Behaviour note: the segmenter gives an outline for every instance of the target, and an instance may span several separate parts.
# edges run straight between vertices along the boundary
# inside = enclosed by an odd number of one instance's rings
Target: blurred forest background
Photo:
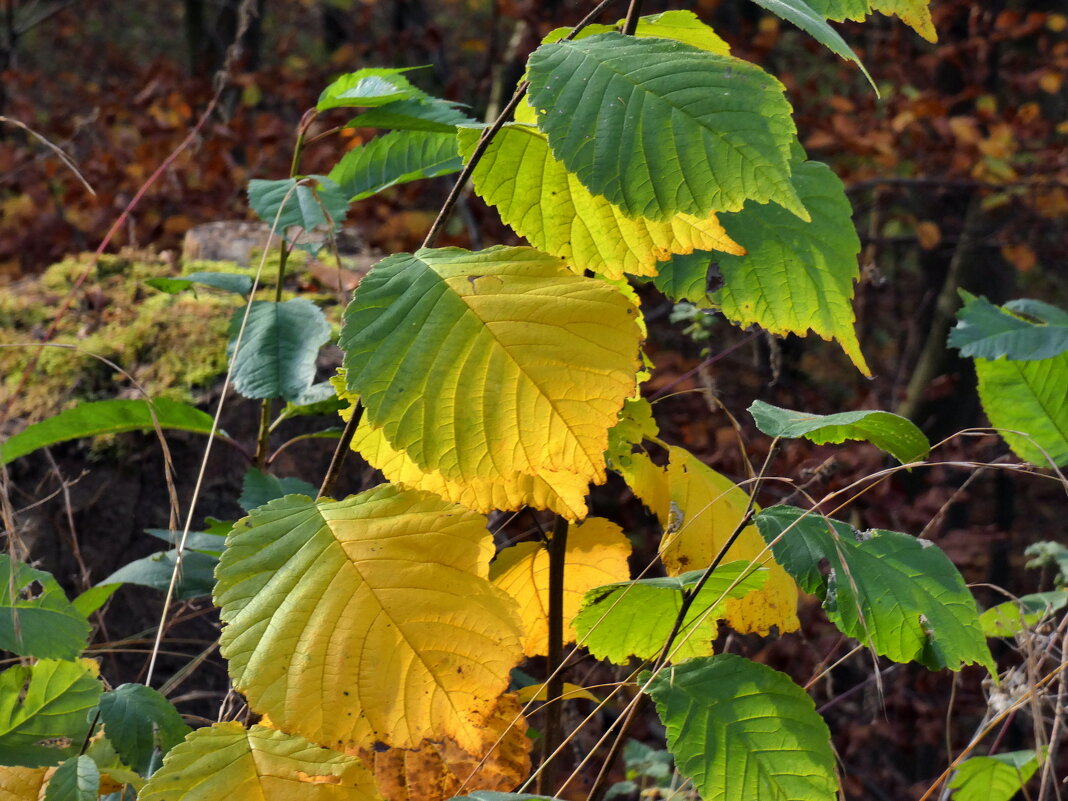
[[[244,198],[248,179],[288,176],[297,124],[332,76],[366,66],[424,66],[410,75],[416,85],[486,116],[508,98],[529,53],[549,30],[577,22],[594,4],[549,0],[257,0],[249,25],[241,25],[238,0],[137,3],[120,0],[1,0],[0,10],[0,345],[52,340],[103,352],[152,389],[206,404],[217,397],[230,302],[163,296],[139,284],[145,275],[178,274],[185,232],[204,222],[253,219]],[[833,344],[736,330],[714,316],[681,314],[652,290],[642,293],[656,374],[646,386],[666,440],[684,444],[719,471],[739,479],[747,473],[731,413],[740,419],[749,456],[757,464],[768,448],[742,411],[754,398],[819,413],[878,407],[909,415],[935,440],[984,423],[969,365],[943,347],[961,287],[998,303],[1025,296],[1068,307],[1068,12],[1062,0],[934,0],[938,44],[927,43],[893,17],[838,26],[881,87],[878,99],[858,71],[786,24],[741,0],[698,0],[685,4],[647,0],[644,14],[685,5],[718,30],[739,55],[760,64],[785,82],[809,157],[828,162],[847,185],[864,248],[856,302],[858,333],[876,378],[862,378]],[[1043,577],[1023,567],[1028,543],[1065,537],[1064,492],[1041,478],[966,465],[1015,459],[996,435],[955,436],[933,454],[946,463],[876,484],[841,514],[858,526],[891,528],[935,539],[957,563],[985,607],[1003,599],[985,584],[1033,592]],[[12,505],[31,555],[71,589],[90,585],[131,559],[159,548],[141,529],[166,526],[167,497],[158,443],[132,435],[93,451],[72,445],[19,462],[10,468]],[[934,675],[917,666],[884,666],[882,695],[872,679],[871,657],[860,652],[811,689],[835,733],[850,798],[915,798],[967,740],[986,707],[979,669]],[[80,399],[122,396],[129,384],[78,356],[45,357],[24,385],[25,349],[0,350],[4,433]],[[451,184],[444,178],[401,186],[354,205],[345,224],[355,250],[367,257],[417,248]],[[127,586],[117,597],[97,647],[112,681],[135,680],[144,668],[145,636],[161,606],[157,593]],[[790,441],[771,470],[801,479],[817,497],[888,466],[883,454],[869,446],[825,447]],[[828,625],[808,622],[799,637],[733,640],[730,647],[790,673],[803,684],[849,649]],[[209,602],[185,601],[167,637],[174,668],[188,664],[218,631]],[[113,237],[110,252],[77,288],[71,309],[53,331],[52,319],[103,238],[148,179],[189,136],[218,92],[217,108],[142,198]],[[216,449],[201,512],[234,520],[244,465],[237,454]],[[517,240],[471,195],[440,242],[469,248]],[[212,717],[227,688],[222,660],[209,653],[177,694],[181,710]],[[374,133],[345,128],[308,146],[301,171],[326,172],[342,151]],[[318,483],[334,443],[295,444],[275,469]],[[656,538],[646,514],[611,482],[595,496],[652,549]],[[330,269],[307,263],[287,289],[342,307]],[[175,435],[178,497],[188,499],[203,443]],[[235,401],[223,425],[236,437],[254,435],[255,412]],[[1003,750],[1028,746],[1029,721],[1006,726]],[[352,455],[345,491],[374,481]],[[41,141],[17,121],[65,151],[94,192]],[[316,123],[312,136],[348,120],[340,110]],[[768,505],[789,491],[770,484],[760,502]],[[227,49],[243,27],[240,52],[228,60]],[[604,21],[623,16],[622,3]]]

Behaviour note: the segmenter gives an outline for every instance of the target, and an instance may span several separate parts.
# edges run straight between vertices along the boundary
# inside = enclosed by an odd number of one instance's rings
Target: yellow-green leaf
[[[361,283],[345,315],[341,341],[349,391],[360,394],[369,424],[380,429],[390,445],[423,469],[457,482],[510,482],[549,471],[571,473],[598,484],[604,480],[604,450],[623,401],[634,394],[640,339],[637,307],[618,289],[607,282],[573,275],[559,259],[529,248],[498,247],[476,253],[452,247],[394,255],[376,265]]]
[[[139,801],[320,801],[377,801],[379,797],[370,771],[356,758],[314,745],[301,737],[261,726],[246,729],[237,722],[225,722],[195,731],[165,757],[162,767],[152,777],[138,796]]]
[[[741,256],[746,251],[727,235],[714,212],[700,216],[680,213],[663,221],[628,216],[602,196],[593,194],[551,154],[546,136],[534,126],[520,123],[506,126],[495,136],[472,176],[476,191],[489,204],[496,206],[504,222],[539,248],[563,259],[578,272],[588,270],[617,279],[628,273],[641,276],[656,276],[658,262],[669,259],[673,254],[687,254],[697,250],[719,250]],[[459,129],[461,153],[468,160],[478,141],[480,131],[473,128]],[[533,110],[528,106],[519,118],[533,123]]]
[[[631,550],[629,541],[618,525],[601,518],[589,518],[580,525],[570,527],[567,537],[564,584],[564,604],[565,642],[573,642],[576,636],[572,624],[587,591],[605,584],[627,580],[630,574],[627,560]],[[518,603],[526,634],[523,644],[523,653],[529,657],[548,654],[549,554],[540,542],[526,542],[504,549],[491,566],[490,576],[494,584],[512,596]]]
[[[710,565],[744,516],[748,501],[746,493],[727,478],[708,467],[683,448],[669,447],[669,465],[665,468],[656,467],[645,454],[634,454],[620,464],[620,471],[632,490],[658,517],[664,530],[659,553],[669,575],[675,576]],[[764,587],[739,599],[728,599],[725,603],[725,619],[732,628],[743,633],[767,633],[774,625],[781,632],[796,631],[800,626],[796,613],[798,591],[794,580],[775,562],[755,526],[746,526],[721,561],[755,561],[769,569]]]
[[[808,5],[814,10],[833,20],[851,19],[857,21],[863,21],[870,12],[876,11],[888,15],[897,15],[903,22],[911,27],[927,40],[933,42],[937,41],[937,35],[932,19],[928,0],[807,0]]]
[[[494,548],[483,517],[429,494],[385,485],[341,501],[312,501],[304,496],[289,496],[261,507],[235,526],[219,565],[215,597],[224,625],[221,644],[235,687],[245,694],[253,710],[267,714],[278,727],[339,750],[368,746],[377,741],[397,747],[415,747],[426,738],[448,736],[467,749],[481,742],[481,726],[509,682],[509,671],[520,658],[520,625],[513,600],[488,582],[488,563]]]

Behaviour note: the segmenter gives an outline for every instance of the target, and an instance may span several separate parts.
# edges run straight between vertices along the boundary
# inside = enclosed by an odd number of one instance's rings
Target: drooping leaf
[[[1068,351],[1052,358],[1034,361],[1019,361],[975,359],[978,389],[983,408],[993,426],[997,428],[1017,456],[1038,466],[1048,467],[1051,459],[1059,468],[1068,465]]]
[[[425,178],[447,175],[459,171],[464,165],[459,155],[456,134],[420,131],[396,131],[377,137],[348,151],[330,172],[330,178],[339,185],[345,196],[351,201],[363,199],[392,186]]]
[[[90,587],[75,598],[71,603],[78,613],[86,619],[105,604],[119,587],[119,585],[107,585]]]
[[[887,15],[897,15],[908,25],[929,41],[934,42],[938,40],[929,8],[929,0],[806,0],[812,9],[830,19],[837,20],[851,19],[862,22],[869,13],[877,11]]]
[[[427,98],[426,94],[411,84],[402,74],[416,68],[366,68],[342,75],[336,79],[323,90],[317,104],[318,111],[341,107],[354,108],[359,107],[372,108],[403,100]]]
[[[123,762],[140,773],[147,774],[154,750],[158,746],[164,755],[191,731],[172,704],[156,690],[141,684],[126,683],[102,696],[99,703],[100,717],[107,739],[112,743]]]
[[[78,752],[89,728],[88,711],[95,706],[103,688],[97,677],[99,670],[97,664],[91,660],[65,661],[47,659],[38,661],[32,666],[16,665],[0,673],[0,752],[6,765],[37,767],[53,765]]]
[[[620,462],[619,470],[638,498],[657,515],[664,532],[659,552],[669,575],[678,575],[706,567],[714,561],[745,514],[749,498],[742,489],[682,448],[670,447],[667,469],[656,466],[645,454],[634,454]],[[774,626],[782,633],[798,630],[800,624],[796,615],[797,587],[785,570],[775,562],[754,526],[747,526],[722,557],[723,562],[739,561],[756,563],[768,568],[768,577],[762,588],[741,598],[726,600],[725,620],[735,631],[766,633]]]
[[[795,163],[792,182],[802,203],[813,212],[812,222],[807,222],[775,204],[748,203],[738,214],[722,214],[720,219],[729,236],[748,250],[745,256],[722,255],[717,259],[724,284],[713,296],[725,315],[742,327],[755,323],[774,334],[794,333],[803,336],[810,330],[824,339],[838,341],[848,356],[865,375],[871,375],[855,335],[853,307],[854,283],[859,277],[858,256],[861,245],[852,222],[852,210],[840,179],[822,162]]]
[[[480,727],[506,686],[520,651],[520,626],[513,601],[486,579],[493,548],[484,518],[427,494],[385,485],[338,502],[290,496],[261,507],[235,526],[217,571],[216,601],[224,624],[221,645],[233,681],[255,711],[267,714],[277,726],[340,749],[367,747],[378,741],[397,747],[416,747],[427,737],[451,737],[463,748],[475,748],[481,741]]]
[[[6,464],[35,450],[61,442],[101,435],[153,429],[153,413],[161,428],[183,430],[208,435],[212,427],[212,417],[192,406],[162,398],[152,400],[151,411],[148,400],[112,400],[81,403],[75,407],[28,427],[0,444],[0,463]]]
[[[90,756],[82,754],[63,761],[49,779],[43,801],[98,801],[101,779],[99,768]]]
[[[64,592],[51,574],[11,560],[7,554],[0,554],[0,648],[18,655],[71,660],[79,656],[88,643],[90,628],[85,616],[68,600]]]
[[[1005,602],[984,611],[980,616],[980,623],[986,637],[1012,637],[1031,628],[1052,613],[1064,608],[1068,603],[1068,590],[1057,590],[1048,592],[1023,595],[1018,599]]]
[[[702,215],[714,210],[739,210],[746,200],[778,202],[805,220],[809,215],[790,182],[790,151],[795,129],[781,83],[753,64],[670,40],[606,33],[570,42],[542,46],[529,58],[530,100],[539,113],[538,126],[547,133],[552,153],[594,194],[602,195],[629,215],[663,220],[680,213]]]
[[[781,799],[785,801],[836,801],[838,785],[829,731],[810,697],[785,674],[730,653],[695,660],[664,670],[647,689],[667,730],[667,741],[680,773],[690,778],[703,801],[750,801],[754,799]]]
[[[248,186],[248,204],[261,219],[300,248],[314,255],[339,230],[348,210],[349,200],[342,188],[333,180],[324,176],[315,175],[306,177],[272,180],[252,179]],[[319,231],[326,232],[319,236],[308,236]],[[291,228],[299,229],[296,234],[290,233]]]
[[[222,522],[221,530],[195,531],[190,531],[185,537],[184,549],[191,551],[196,551],[213,556],[219,556],[225,548],[225,538],[232,526],[232,522]],[[145,529],[145,532],[172,545],[176,545],[182,541],[183,532],[181,530],[173,531],[166,529]],[[118,585],[101,585],[100,589],[109,588],[116,589]]]
[[[254,301],[249,312],[242,339],[233,365],[232,378],[234,389],[247,398],[281,398],[293,402],[314,382],[317,353],[330,336],[330,326],[321,310],[306,298],[294,298],[284,302]],[[235,310],[231,321],[228,354],[233,358],[237,336],[245,313],[244,307]]]
[[[583,483],[603,481],[608,433],[624,400],[634,394],[639,341],[638,310],[624,293],[606,282],[573,275],[557,259],[529,248],[497,248],[474,253],[455,248],[394,255],[379,263],[360,284],[346,312],[340,345],[345,351],[348,390],[361,396],[369,425],[380,428],[389,444],[424,470],[440,472],[447,480],[467,483],[489,481],[517,486],[524,477],[541,477],[548,471],[574,475]]]
[[[799,27],[837,55],[856,64],[878,95],[878,90],[872,78],[856,54],[835,29],[828,24],[825,16],[815,12],[812,6],[803,0],[751,0],[756,4]]]
[[[440,471],[421,468],[404,452],[393,447],[384,436],[382,429],[371,426],[365,415],[357,428],[350,446],[371,465],[382,471],[388,481],[408,489],[415,489],[431,492],[448,501],[460,504],[473,511],[485,513],[495,510],[517,510],[526,506],[554,511],[571,521],[585,518],[588,512],[585,500],[589,483],[586,477],[572,472],[541,470],[536,474],[513,474],[455,480],[446,477]],[[338,388],[338,395],[351,404],[359,397],[345,388],[344,369],[332,380]],[[347,421],[352,413],[352,405],[340,410],[341,417]]]
[[[777,560],[806,591],[821,597],[828,616],[840,631],[896,662],[917,661],[933,670],[948,668],[955,671],[967,664],[982,664],[994,675],[996,669],[980,624],[975,602],[958,571],[942,550],[932,543],[897,532],[876,529],[862,534],[848,525],[792,507],[778,506],[762,511],[755,519],[760,533],[773,549]],[[819,567],[824,559],[830,568],[826,577]]]
[[[962,292],[966,303],[957,313],[958,323],[949,333],[948,346],[960,349],[963,357],[995,360],[1003,357],[1013,361],[1032,361],[1052,358],[1068,350],[1068,312],[1040,301],[1028,300],[1016,300],[999,307],[982,298]]]
[[[888,412],[871,410],[824,415],[789,410],[757,400],[747,409],[753,417],[758,429],[768,436],[790,438],[803,437],[817,444],[838,443],[848,440],[861,440],[869,442],[890,454],[903,464],[925,459],[930,450],[930,444],[923,432],[908,419]]]
[[[688,253],[696,249],[719,249],[739,255],[745,251],[726,235],[715,213],[700,216],[677,214],[661,221],[630,217],[603,197],[593,194],[552,155],[544,134],[532,125],[517,124],[505,126],[493,139],[472,176],[477,193],[497,209],[504,221],[538,248],[559,257],[577,272],[588,270],[613,278],[620,278],[626,273],[648,277],[656,274],[658,262],[671,257],[672,253]],[[476,129],[460,129],[461,150],[468,159],[480,137]]]
[[[587,591],[604,584],[629,579],[628,557],[631,551],[630,543],[618,525],[602,518],[589,518],[579,525],[570,527],[567,536],[564,575],[564,644],[574,642],[576,634],[572,624]],[[503,549],[490,567],[490,577],[494,584],[516,600],[524,626],[523,654],[527,656],[547,655],[548,651],[549,553],[541,542],[525,542]]]
[[[251,291],[253,282],[250,276],[242,274],[211,272],[194,272],[178,278],[165,277],[148,279],[145,283],[168,294],[173,294],[202,285],[245,296]]]
[[[433,97],[424,97],[415,99],[397,100],[369,110],[350,120],[346,127],[353,128],[371,128],[448,133],[455,133],[457,126],[477,124],[477,122],[459,109],[462,104]]]
[[[484,790],[499,791],[516,787],[529,776],[531,742],[527,735],[527,721],[522,717],[520,705],[513,694],[506,694],[485,727],[483,744],[470,754],[459,747],[449,739],[424,742],[417,750],[396,749],[380,750],[372,748],[361,752],[360,756],[374,771],[378,789],[385,801],[446,801],[463,786],[468,791]]]
[[[263,505],[273,500],[292,494],[299,494],[314,497],[317,492],[317,488],[311,484],[299,478],[291,477],[279,477],[265,473],[257,468],[250,468],[244,475],[242,493],[239,499],[239,503],[246,512]]]
[[[580,641],[595,657],[626,665],[629,658],[652,659],[660,654],[672,630],[682,604],[684,592],[694,587],[704,571],[697,570],[674,577],[645,579],[602,586],[588,591],[573,624]],[[761,588],[768,575],[765,568],[751,569],[746,562],[731,562],[717,567],[691,606],[671,650],[671,661],[676,664],[699,656],[710,656],[725,601],[729,598],[738,598]]]
[[[356,758],[314,745],[301,737],[257,725],[247,730],[237,722],[224,722],[195,731],[167,755],[160,770],[153,775],[138,796],[139,801],[313,801],[376,801],[380,798],[369,770]]]
[[[167,592],[177,559],[177,549],[172,549],[132,561],[99,582],[97,586],[102,586],[126,583],[149,587],[161,592]],[[218,559],[213,556],[188,549],[183,555],[178,580],[175,586],[175,596],[180,599],[189,599],[210,596],[214,586],[214,572]]]
[[[1037,752],[1033,750],[1023,750],[969,758],[959,765],[949,787],[955,790],[952,801],[1010,801],[1024,786],[1037,770],[1040,764]]]

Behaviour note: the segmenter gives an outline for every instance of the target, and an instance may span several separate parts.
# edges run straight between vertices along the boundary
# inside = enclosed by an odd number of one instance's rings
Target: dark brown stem
[[[635,33],[642,5],[641,0],[631,0],[622,31],[623,35],[633,36]]]
[[[364,409],[362,402],[358,401],[355,406],[335,449],[332,459],[319,491],[317,498],[328,497],[333,491],[334,486],[339,476],[346,456],[350,448],[351,442],[362,417]]]
[[[561,707],[560,698],[563,688],[562,670],[564,642],[564,622],[563,605],[568,521],[558,514],[555,521],[551,538],[548,543],[549,561],[548,638],[546,699],[544,707],[545,713],[545,724],[543,742],[543,765],[538,777],[538,794],[551,796],[555,783],[556,770],[551,761],[561,739]]]

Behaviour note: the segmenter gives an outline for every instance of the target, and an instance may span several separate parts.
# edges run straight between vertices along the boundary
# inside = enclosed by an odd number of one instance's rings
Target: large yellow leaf
[[[621,462],[619,469],[633,491],[658,517],[664,529],[660,555],[670,576],[701,569],[711,564],[744,515],[748,500],[746,493],[727,478],[708,467],[683,448],[669,447],[669,463],[666,469],[658,467],[645,454],[634,454]],[[763,588],[738,599],[727,599],[725,606],[725,619],[732,628],[743,633],[767,633],[773,625],[782,633],[799,629],[796,611],[798,592],[795,582],[774,560],[755,526],[747,526],[726,554],[722,562],[757,560],[770,570]]]
[[[376,265],[359,286],[347,310],[342,335],[348,390],[361,395],[369,425],[380,428],[388,443],[425,471],[436,471],[452,482],[517,482],[520,476],[541,476],[546,471],[572,473],[594,483],[603,482],[606,438],[625,399],[634,394],[640,339],[637,308],[621,291],[606,282],[571,274],[560,260],[530,248],[498,248],[473,253],[453,247],[392,256]]]
[[[569,527],[565,560],[564,601],[565,642],[574,642],[575,634],[571,624],[587,591],[599,586],[629,579],[628,557],[631,550],[629,541],[617,524],[601,518],[591,518],[578,525]],[[541,542],[526,542],[504,549],[490,567],[490,576],[494,583],[517,600],[526,633],[523,643],[523,653],[528,656],[546,655],[548,651],[549,559],[548,552]]]
[[[234,683],[255,711],[267,714],[278,727],[339,750],[381,743],[399,747],[415,747],[427,737],[452,737],[465,749],[481,742],[481,727],[509,682],[509,671],[520,658],[520,625],[513,600],[488,581],[488,563],[494,548],[483,517],[429,494],[385,485],[336,503],[291,495],[261,507],[235,526],[218,567],[215,598],[224,623],[221,644]]]
[[[43,798],[49,775],[56,770],[51,767],[40,767],[36,768],[0,766],[0,801],[38,801]]]
[[[375,801],[379,798],[371,773],[357,758],[316,746],[303,738],[261,726],[254,726],[247,730],[237,722],[225,722],[195,731],[167,754],[159,771],[154,774],[138,796],[139,801],[308,801]]]
[[[379,791],[386,801],[445,801],[457,795],[463,786],[463,796],[478,790],[506,792],[515,788],[529,775],[531,740],[526,736],[527,724],[514,693],[503,696],[496,712],[486,723],[483,743],[472,753],[462,750],[450,739],[428,741],[416,750],[392,749],[381,751],[372,749],[361,751],[360,756],[373,767]]]
[[[552,155],[545,135],[532,125],[520,123],[505,126],[492,141],[472,176],[476,191],[487,203],[496,206],[503,220],[537,247],[563,259],[578,272],[588,270],[616,279],[627,273],[642,276],[656,276],[658,263],[676,254],[687,254],[697,250],[719,250],[742,256],[746,251],[726,234],[714,212],[700,217],[682,213],[663,221],[626,216],[622,210],[590,191]],[[480,136],[480,129],[460,128],[459,135],[462,156],[469,158]],[[525,121],[533,123],[533,111],[527,106]]]

